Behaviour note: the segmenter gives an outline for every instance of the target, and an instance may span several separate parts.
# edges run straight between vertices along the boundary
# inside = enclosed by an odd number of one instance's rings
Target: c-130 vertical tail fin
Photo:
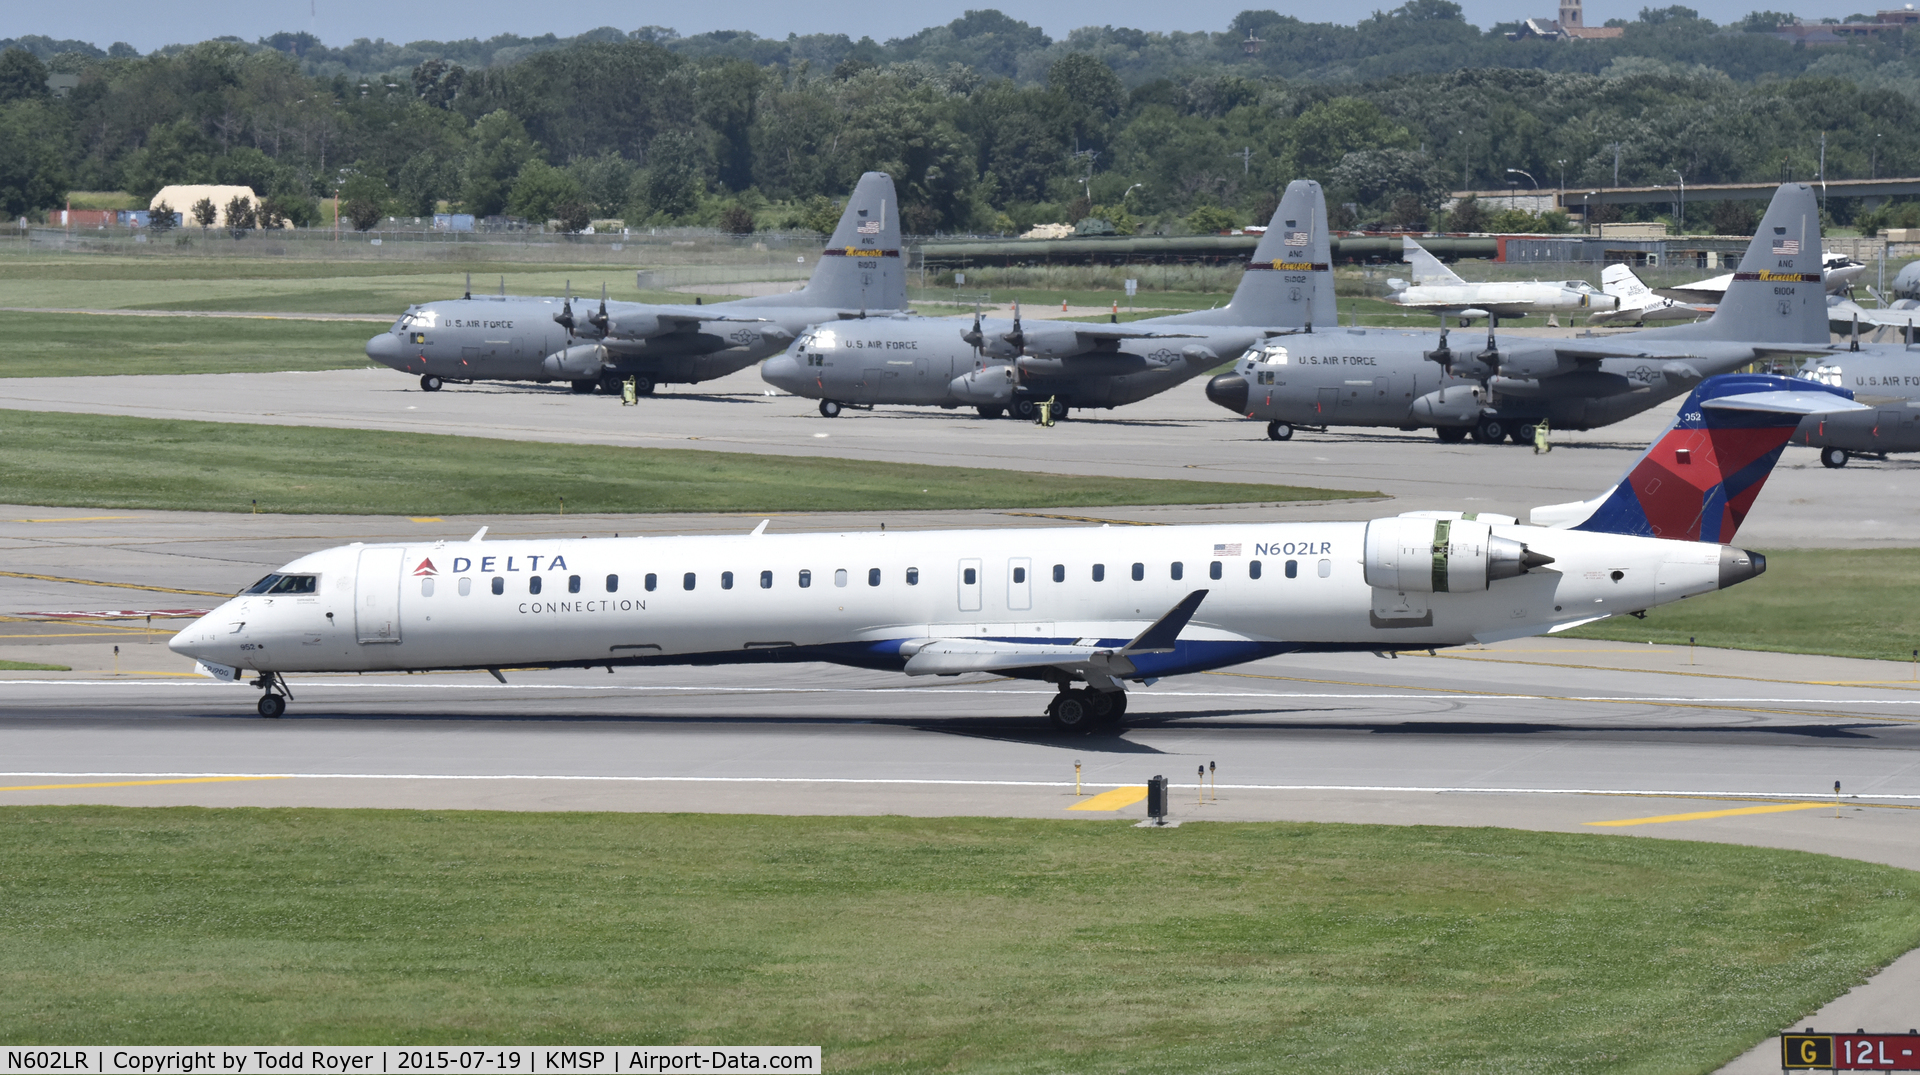
[[[882,172],[867,172],[860,178],[806,287],[796,292],[750,300],[754,306],[794,306],[831,308],[850,313],[904,310],[908,308],[898,202],[892,177]]]

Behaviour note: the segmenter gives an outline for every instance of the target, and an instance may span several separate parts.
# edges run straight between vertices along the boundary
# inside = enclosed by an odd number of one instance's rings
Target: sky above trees
[[[944,0],[907,4],[892,0],[835,0],[831,3],[794,3],[789,0],[725,0],[686,7],[639,7],[621,0],[582,0],[551,7],[510,0],[465,0],[455,5],[395,4],[365,0],[272,0],[266,3],[219,2],[163,6],[129,0],[75,0],[59,4],[15,4],[0,23],[0,39],[32,34],[93,41],[103,48],[122,40],[142,52],[231,34],[250,40],[280,32],[308,32],[334,45],[365,37],[396,41],[489,38],[501,33],[572,36],[605,24],[631,29],[639,22],[657,22],[689,35],[716,30],[747,30],[764,37],[833,33],[886,41],[955,19],[982,0]],[[1159,0],[1036,0],[993,6],[1058,38],[1082,26],[1128,27],[1151,31],[1218,31],[1246,6],[1246,0],[1196,0],[1172,5]],[[1462,0],[1466,21],[1482,27],[1529,17],[1554,17],[1558,0]],[[1265,6],[1306,21],[1355,23],[1388,3],[1329,8],[1322,4],[1280,3]],[[1610,18],[1634,19],[1643,3],[1633,0],[1589,0],[1586,21],[1595,26]],[[1706,18],[1723,23],[1736,21],[1755,6],[1752,0],[1704,0],[1690,5]],[[1876,9],[1872,4],[1852,6],[1821,0],[1814,4],[1776,5],[1811,20]]]

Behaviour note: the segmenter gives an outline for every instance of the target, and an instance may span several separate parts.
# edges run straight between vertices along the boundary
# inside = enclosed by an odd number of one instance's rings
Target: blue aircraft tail
[[[1847,390],[1799,379],[1757,374],[1726,374],[1703,381],[1683,403],[1674,421],[1610,490],[1593,500],[1535,508],[1530,521],[1540,525],[1616,534],[1723,543],[1731,542],[1796,428],[1805,414],[1863,409]]]

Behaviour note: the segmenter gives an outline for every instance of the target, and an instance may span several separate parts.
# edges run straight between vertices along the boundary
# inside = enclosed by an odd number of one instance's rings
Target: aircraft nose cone
[[[1762,574],[1766,569],[1766,558],[1761,554],[1723,545],[1719,551],[1718,587],[1724,589]]]
[[[762,379],[776,387],[798,393],[804,378],[800,365],[794,357],[784,352],[768,358],[762,365]]]
[[[1206,387],[1206,395],[1213,402],[1240,415],[1245,415],[1249,391],[1248,383],[1244,377],[1236,373],[1228,373],[1211,378]]]
[[[370,359],[397,369],[403,368],[406,358],[402,340],[390,331],[373,337],[366,343],[366,354]]]

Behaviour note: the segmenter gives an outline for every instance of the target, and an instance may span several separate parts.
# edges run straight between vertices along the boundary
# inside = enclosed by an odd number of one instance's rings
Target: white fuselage
[[[1564,284],[1555,282],[1497,282],[1450,284],[1416,284],[1388,295],[1386,300],[1399,305],[1451,312],[1473,310],[1486,311],[1498,317],[1516,317],[1534,313],[1611,309],[1618,303],[1615,298],[1597,291],[1583,281],[1571,281]]]
[[[1557,625],[1646,608],[1719,587],[1724,546],[1505,524],[1490,531],[1554,558],[1554,564],[1468,592],[1396,594],[1367,585],[1367,523],[1275,523],[1151,528],[1072,528],[419,543],[335,547],[300,558],[273,575],[296,579],[311,592],[251,593],[234,597],[178,634],[171,647],[205,662],[261,672],[333,671],[810,660],[900,670],[915,641],[963,639],[1084,647],[1122,645],[1195,590],[1209,591],[1172,652],[1136,657],[1137,679],[1192,672],[1300,649],[1378,649],[1458,644],[1542,633]]]

